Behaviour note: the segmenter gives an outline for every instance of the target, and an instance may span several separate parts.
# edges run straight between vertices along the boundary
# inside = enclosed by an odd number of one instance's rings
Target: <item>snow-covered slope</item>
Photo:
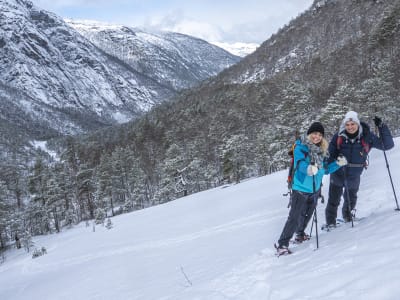
[[[43,236],[34,238],[37,247],[46,247],[48,253],[35,259],[22,250],[11,250],[6,253],[6,260],[0,267],[0,299],[153,299],[190,300],[249,299],[277,300],[288,299],[330,299],[391,300],[398,299],[398,279],[400,275],[400,261],[398,257],[400,246],[400,212],[394,211],[395,203],[382,151],[372,150],[370,160],[370,167],[362,176],[357,215],[367,217],[352,228],[350,224],[346,224],[329,233],[319,231],[319,247],[316,251],[316,238],[294,248],[294,254],[286,257],[275,258],[273,244],[278,239],[288,213],[287,204],[288,199],[281,195],[286,192],[285,171],[254,179],[235,185],[213,189],[158,206],[113,218],[113,228],[109,230],[97,225],[94,233],[92,226],[80,225],[56,235]],[[400,177],[400,151],[396,148],[387,153],[393,178],[396,186]],[[323,223],[325,204],[318,204],[318,225]],[[327,195],[328,177],[325,177],[324,194]]]

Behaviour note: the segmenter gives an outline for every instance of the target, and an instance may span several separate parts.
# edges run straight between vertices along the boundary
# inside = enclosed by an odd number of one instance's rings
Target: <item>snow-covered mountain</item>
[[[124,122],[139,115],[153,106],[175,95],[178,89],[189,87],[210,76],[214,75],[240,59],[223,50],[198,39],[174,33],[166,33],[155,35],[123,27],[113,30],[95,31],[105,40],[97,39],[91,34],[89,40],[56,15],[34,6],[30,1],[20,0],[0,0],[0,81],[3,86],[13,88],[35,100],[37,108],[41,106],[51,110],[63,110],[75,124],[66,127],[63,133],[73,133],[87,129],[83,124],[88,120],[78,116],[83,114],[92,118],[98,118],[105,123]],[[41,107],[32,112],[28,103],[23,110],[29,115],[39,114],[42,120],[49,123],[49,127],[62,128],[65,119],[51,120],[44,114],[40,115]],[[82,33],[87,32],[87,28],[78,27]]]
[[[319,231],[319,248],[316,249],[315,230],[311,240],[293,248],[294,253],[290,256],[276,258],[273,246],[280,234],[288,214],[287,203],[288,199],[281,194],[286,191],[286,171],[280,172],[250,180],[236,185],[221,187],[196,194],[154,207],[112,218],[112,229],[108,230],[104,226],[80,225],[56,235],[39,236],[34,238],[36,248],[44,247],[48,253],[32,260],[32,253],[14,249],[7,251],[0,266],[0,299],[17,300],[34,299],[51,300],[56,299],[97,300],[108,299],[123,300],[127,299],[176,300],[278,300],[311,299],[393,300],[398,299],[398,278],[400,274],[400,262],[398,255],[400,248],[400,216],[395,204],[383,153],[374,149],[371,153],[369,169],[363,173],[356,215],[366,217],[352,228],[350,224],[345,224],[329,233]],[[396,148],[387,153],[395,184],[400,176],[400,151]],[[323,223],[325,203],[317,206],[319,227]],[[327,196],[328,176],[322,192]]]
[[[259,44],[253,43],[244,43],[238,42],[234,43],[220,42],[214,42],[212,43],[216,45],[235,55],[242,57],[246,56],[254,52],[259,46]]]
[[[170,32],[157,32],[136,28],[132,28],[120,25],[102,23],[94,21],[81,21],[68,19],[65,21],[98,47],[107,53],[116,57],[128,64],[139,73],[147,74],[161,84],[176,90],[188,88],[201,81],[217,74],[224,69],[239,61],[239,57],[230,54],[226,51],[203,40],[182,34]]]
[[[355,49],[367,48],[372,54],[377,47],[377,41],[381,42],[378,46],[385,46],[385,40],[397,39],[394,33],[398,31],[395,18],[398,12],[398,0],[376,1],[315,0],[311,7],[281,29],[258,47],[257,50],[225,72],[223,78],[226,82],[235,83],[243,83],[260,82],[290,70],[295,70],[307,64],[316,64],[330,60],[333,56],[337,55],[336,63],[352,65],[362,65],[363,61],[347,61],[347,47]],[[362,49],[357,53],[360,57],[364,54]],[[353,79],[354,74],[351,74],[349,80]],[[343,67],[342,73],[346,73],[346,69]]]

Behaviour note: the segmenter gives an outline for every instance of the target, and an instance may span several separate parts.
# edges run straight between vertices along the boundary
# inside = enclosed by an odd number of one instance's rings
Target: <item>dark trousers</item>
[[[348,193],[351,199],[348,199],[347,193],[346,189],[342,186],[338,186],[331,183],[329,187],[329,196],[328,201],[325,212],[326,218],[326,224],[336,224],[337,212],[339,204],[340,206],[341,197],[343,194],[344,202],[342,208],[342,215],[345,220],[350,219],[351,215],[351,211],[355,208],[357,201],[357,197],[358,187],[349,188]],[[349,200],[350,202],[350,210],[349,207]]]
[[[288,246],[289,242],[293,235],[296,231],[301,234],[306,229],[307,225],[311,218],[317,203],[319,192],[313,193],[302,193],[297,191],[293,191],[292,195],[291,204],[289,215],[285,224],[282,232],[280,237],[278,241],[279,246]]]

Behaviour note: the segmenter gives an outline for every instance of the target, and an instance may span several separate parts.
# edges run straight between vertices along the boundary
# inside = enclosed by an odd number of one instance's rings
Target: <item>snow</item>
[[[80,19],[78,20],[67,18],[62,19],[67,23],[74,28],[78,29],[95,31],[112,30],[120,30],[124,27],[123,25],[115,24],[110,23],[102,21],[102,22],[96,20],[84,19]]]
[[[102,226],[86,227],[83,223],[57,234],[35,237],[34,241],[37,248],[46,247],[47,254],[34,259],[22,250],[13,249],[7,252],[5,262],[0,265],[0,299],[115,299],[206,300],[233,299],[265,299],[272,300],[295,299],[335,299],[389,300],[398,299],[398,279],[400,275],[400,230],[400,212],[394,210],[395,203],[382,151],[372,150],[370,157],[370,167],[363,173],[357,208],[357,216],[366,217],[352,228],[350,224],[346,224],[328,233],[319,231],[319,248],[316,249],[315,231],[311,240],[301,245],[293,246],[293,255],[277,258],[274,254],[273,244],[277,241],[288,214],[287,198],[282,196],[285,191],[287,170],[245,181],[240,184],[216,188],[176,200],[165,204],[112,218],[113,228],[109,230]],[[400,178],[400,152],[397,148],[386,152],[395,186]],[[318,203],[318,227],[323,224],[325,204]],[[323,192],[326,200],[329,176],[325,176]]]
[[[124,123],[125,123],[131,120],[131,118],[125,114],[124,114],[120,112],[116,112],[112,115],[113,119],[117,120],[117,122],[121,124]]]
[[[56,152],[47,148],[47,141],[43,141],[33,140],[32,142],[31,140],[31,145],[36,149],[40,149],[43,151],[48,153],[54,160],[59,161],[59,158]]]
[[[238,56],[243,57],[252,53],[259,47],[259,44],[253,43],[233,42],[235,43],[221,42],[210,42],[213,44],[221,48],[222,48],[231,53]]]

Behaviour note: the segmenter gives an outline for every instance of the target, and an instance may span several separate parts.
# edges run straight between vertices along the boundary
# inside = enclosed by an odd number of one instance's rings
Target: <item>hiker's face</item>
[[[316,144],[320,143],[323,137],[323,135],[319,132],[312,132],[310,135],[311,142],[314,144]]]
[[[357,132],[358,128],[358,124],[352,121],[349,121],[345,123],[345,129],[348,133],[353,134]]]

